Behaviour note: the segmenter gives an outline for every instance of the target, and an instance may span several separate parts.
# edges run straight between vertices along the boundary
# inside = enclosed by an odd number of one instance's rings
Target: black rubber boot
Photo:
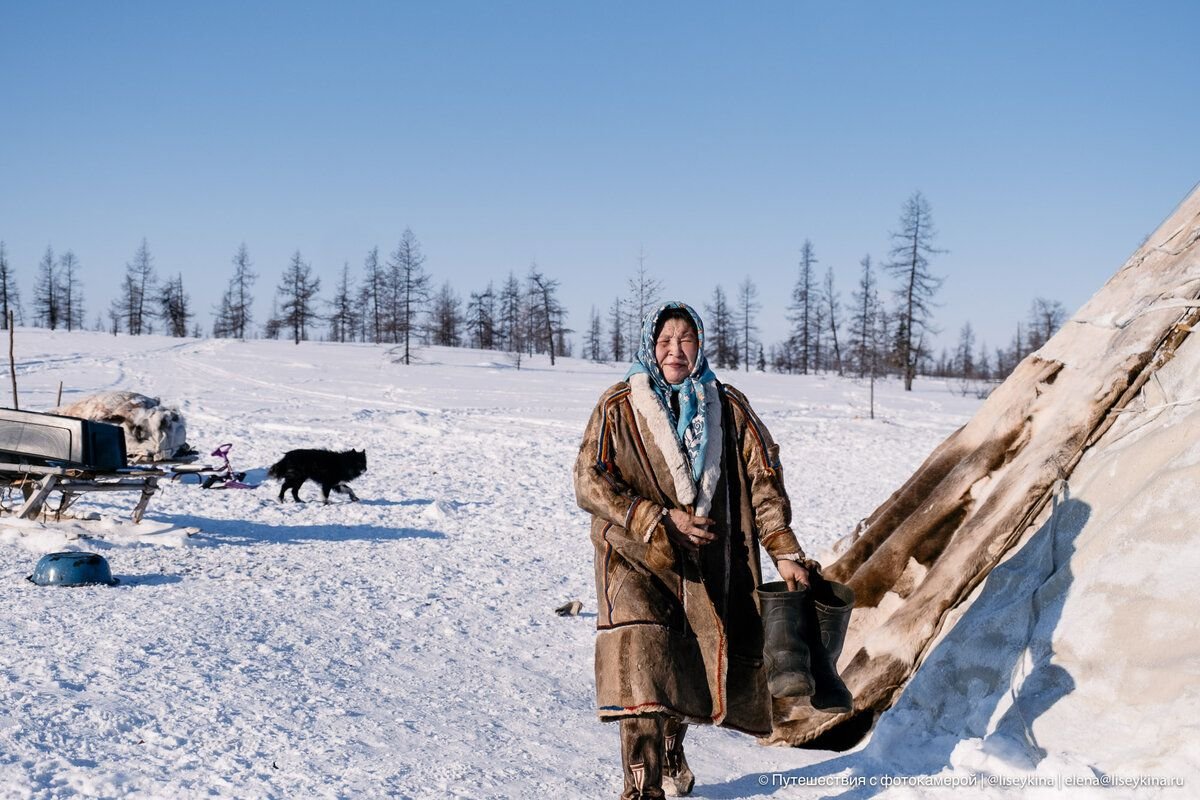
[[[813,708],[832,713],[844,713],[852,710],[853,696],[837,673],[837,663],[842,651],[849,622],[855,599],[854,592],[848,586],[816,577],[812,591],[816,625],[820,635],[812,639],[812,671],[816,685],[811,700]]]
[[[669,797],[682,797],[690,795],[695,783],[695,777],[687,763],[683,746],[688,724],[674,717],[667,717],[664,721],[663,779],[662,784],[664,794]]]
[[[762,584],[757,589],[764,629],[764,660],[767,671],[769,692],[774,697],[802,697],[812,695],[816,686],[810,669],[810,650],[806,643],[811,626],[810,611],[806,608],[809,592],[802,588],[791,592],[784,581],[776,581]]]

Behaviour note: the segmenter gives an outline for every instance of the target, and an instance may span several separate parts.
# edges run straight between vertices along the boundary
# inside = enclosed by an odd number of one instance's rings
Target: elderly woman
[[[790,527],[790,510],[776,445],[742,393],[716,379],[704,355],[704,327],[698,314],[685,303],[670,302],[652,312],[644,322],[640,350],[625,379],[603,393],[588,425],[574,471],[578,504],[591,514],[599,614],[594,662],[600,718],[620,721],[625,800],[663,797],[663,786],[672,794],[689,794],[694,780],[682,752],[687,723],[715,724],[762,736],[771,731],[771,703],[763,661],[763,626],[754,591],[761,581],[759,546],[764,547],[790,590],[809,584],[803,553]]]

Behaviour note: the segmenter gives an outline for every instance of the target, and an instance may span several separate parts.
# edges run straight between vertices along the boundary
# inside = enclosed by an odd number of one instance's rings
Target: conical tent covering
[[[861,739],[884,710],[891,708],[927,657],[945,686],[941,701],[954,694],[962,706],[942,707],[939,714],[968,716],[973,700],[1037,674],[1048,686],[1035,693],[1043,704],[1070,693],[1104,654],[1088,652],[1094,637],[1075,642],[1076,675],[1052,662],[1072,598],[1085,589],[1102,597],[1106,587],[1090,578],[1105,573],[1100,565],[1076,563],[1083,554],[1116,565],[1123,542],[1138,542],[1146,529],[1169,531],[1186,504],[1159,496],[1200,453],[1186,433],[1200,428],[1200,398],[1200,342],[1187,337],[1200,315],[1200,192],[1196,189],[1117,272],[1042,349],[1028,356],[985,402],[973,419],[938,446],[909,480],[861,524],[824,574],[853,587],[858,601],[839,668],[855,697],[853,712],[834,715],[814,711],[806,702],[776,701],[773,741],[843,750]],[[1182,658],[1193,673],[1200,657],[1161,648],[1121,656],[1139,684],[1155,672],[1155,664]],[[1157,567],[1125,553],[1129,566],[1163,591],[1179,591],[1169,556]],[[1086,476],[1075,473],[1086,453],[1092,466],[1086,477],[1095,494],[1097,463],[1113,484],[1086,503],[1071,493]],[[945,655],[952,640],[955,647],[983,650],[975,665],[995,662],[981,676],[970,674],[972,659]],[[1114,458],[1120,447],[1151,440],[1159,442],[1138,457]],[[1015,705],[1011,709],[1031,741],[1030,718],[1046,711]],[[1110,587],[1122,605],[1148,590]],[[974,733],[982,736],[999,724],[985,715]],[[1139,523],[1120,515],[1132,506],[1145,507]],[[1180,563],[1196,563],[1193,534]],[[973,604],[988,608],[987,623],[972,618]],[[994,655],[1017,646],[1019,664]],[[978,604],[1006,585],[1003,602]],[[1004,558],[1011,557],[986,586],[980,586]],[[1195,602],[1187,623],[1196,628]],[[1096,554],[1111,551],[1111,562]],[[1189,527],[1200,528],[1193,514]]]

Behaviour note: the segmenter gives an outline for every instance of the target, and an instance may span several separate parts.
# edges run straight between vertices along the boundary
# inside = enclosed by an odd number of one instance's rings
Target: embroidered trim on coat
[[[661,517],[661,513],[660,515],[652,517],[651,521],[644,535],[643,540],[644,543],[649,544],[658,525]]]
[[[641,502],[643,502],[641,498],[635,498],[629,507],[625,516],[623,526],[626,530],[630,529],[633,516],[636,509]]]

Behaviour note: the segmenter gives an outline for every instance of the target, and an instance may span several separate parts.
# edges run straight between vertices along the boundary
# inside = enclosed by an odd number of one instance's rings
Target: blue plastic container
[[[107,560],[98,554],[83,552],[59,552],[45,555],[38,562],[32,575],[28,576],[28,580],[39,586],[77,586],[101,584],[106,585],[116,585],[119,581],[113,577]]]

